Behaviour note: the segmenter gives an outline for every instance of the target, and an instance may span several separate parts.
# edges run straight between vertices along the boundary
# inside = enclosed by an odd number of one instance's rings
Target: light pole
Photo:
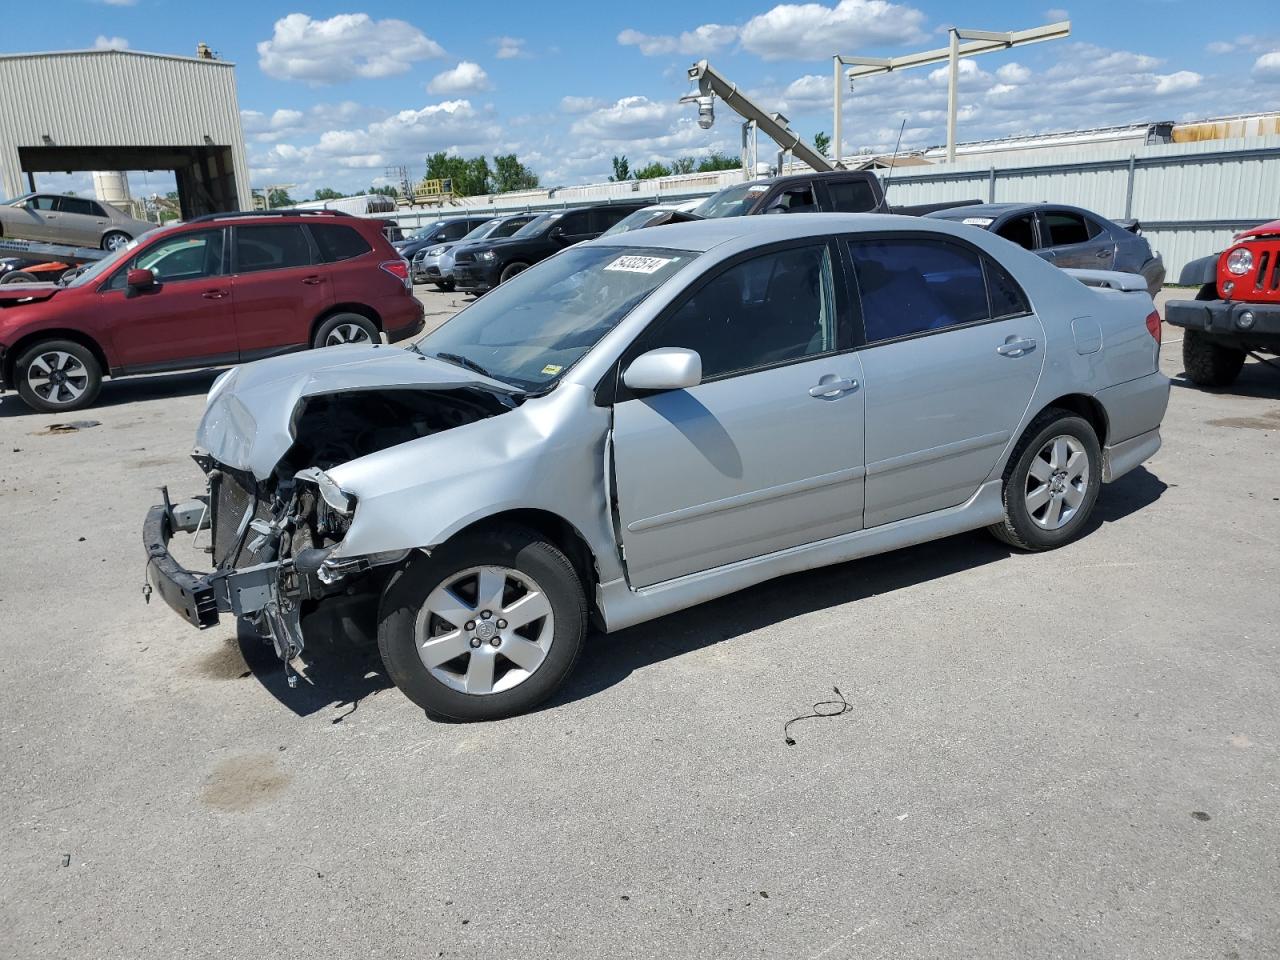
[[[956,129],[958,98],[959,62],[961,58],[999,51],[1032,43],[1065,38],[1070,35],[1070,20],[1066,20],[1015,32],[999,32],[954,28],[950,29],[949,45],[943,48],[890,58],[850,57],[837,54],[833,56],[834,90],[833,146],[837,162],[843,153],[842,128],[842,73],[845,66],[853,67],[846,72],[851,91],[856,79],[946,61],[948,65],[948,161],[955,160]]]

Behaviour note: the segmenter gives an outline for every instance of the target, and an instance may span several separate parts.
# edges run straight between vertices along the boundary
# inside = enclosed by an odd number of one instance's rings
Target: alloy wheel
[[[342,323],[334,327],[325,338],[325,346],[331,346],[352,343],[362,344],[372,342],[370,335],[365,328],[355,323]]]
[[[479,566],[453,574],[429,594],[418,615],[414,631],[420,659],[434,678],[458,692],[480,696],[507,691],[528,679],[538,670],[549,652],[554,634],[554,619],[549,598],[533,578],[523,571],[501,566]]]
[[[89,373],[82,362],[72,354],[61,351],[50,351],[41,354],[28,365],[27,379],[32,391],[41,399],[51,404],[69,405],[82,398],[89,386]]]
[[[1075,437],[1064,434],[1050,439],[1043,445],[1032,460],[1028,469],[1025,496],[1026,509],[1033,522],[1042,529],[1055,531],[1063,528],[1076,516],[1088,490],[1090,470],[1089,456],[1081,442]]]

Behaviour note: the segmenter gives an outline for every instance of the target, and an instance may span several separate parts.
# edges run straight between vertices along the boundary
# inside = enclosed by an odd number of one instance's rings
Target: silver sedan
[[[225,612],[246,620],[289,663],[315,631],[375,635],[389,676],[429,714],[466,721],[528,710],[559,687],[578,658],[589,623],[616,630],[787,574],[983,527],[1020,551],[1055,549],[1086,533],[1101,489],[1157,452],[1170,383],[1157,369],[1160,326],[1142,277],[1108,272],[1059,270],[993,235],[955,224],[890,216],[814,214],[711,220],[632,232],[570,247],[486,295],[407,351],[385,346],[346,347],[267,360],[234,369],[215,382],[198,433],[198,461],[209,475],[214,572],[185,571],[167,552],[173,530],[196,531],[203,504],[153,507],[144,533],[152,585],[190,623],[207,626]]]
[[[0,235],[27,240],[113,250],[117,249],[158,225],[130,217],[111,205],[92,198],[51,194],[28,194],[0,204]]]

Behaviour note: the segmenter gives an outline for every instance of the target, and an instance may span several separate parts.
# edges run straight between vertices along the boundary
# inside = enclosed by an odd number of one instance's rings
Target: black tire
[[[529,710],[549,697],[572,671],[580,653],[588,624],[584,589],[576,571],[562,551],[532,531],[515,525],[461,536],[434,551],[431,556],[417,555],[389,579],[379,607],[378,646],[389,677],[406,696],[434,718],[458,722],[500,719]],[[509,689],[485,694],[471,694],[456,690],[432,675],[419,655],[416,634],[418,618],[431,592],[459,573],[481,566],[498,566],[529,575],[540,586],[550,604],[552,615],[551,640],[543,660],[526,678]]]
[[[456,285],[454,280],[450,279],[446,280],[435,282],[435,286],[440,290],[444,292],[452,292],[455,288]]]
[[[14,367],[14,377],[20,397],[34,410],[47,413],[59,413],[82,409],[91,405],[97,398],[102,382],[102,368],[91,351],[79,343],[62,340],[47,340],[29,347],[18,357]],[[32,387],[29,376],[32,365],[53,354],[60,354],[74,358],[76,363],[65,364],[67,387],[58,386],[56,396],[70,398],[64,402],[56,402],[47,395],[43,396]],[[46,359],[43,365],[47,368],[51,363]],[[71,394],[77,391],[76,396],[71,400]],[[50,387],[49,395],[55,391]]]
[[[1208,387],[1224,387],[1230,385],[1238,378],[1246,358],[1246,352],[1241,349],[1224,346],[1211,340],[1199,330],[1185,329],[1182,350],[1185,375],[1195,384]]]
[[[25,282],[30,283],[40,282],[37,276],[21,270],[14,270],[0,277],[0,284],[17,283],[21,283]]]
[[[372,344],[380,344],[382,340],[376,325],[364,315],[348,312],[341,312],[333,315],[322,322],[317,331],[313,340],[313,348],[318,349],[327,346],[335,345],[327,342],[334,333],[340,329],[360,329]],[[363,341],[344,340],[341,342],[361,342]]]
[[[1004,543],[1021,550],[1034,552],[1052,549],[1065,545],[1078,537],[1089,520],[1101,486],[1102,454],[1098,438],[1092,424],[1072,412],[1059,408],[1051,408],[1038,415],[1027,428],[1010,457],[1003,476],[1002,493],[1004,508],[1004,520],[987,528],[989,532]],[[1070,519],[1058,529],[1048,530],[1036,523],[1026,502],[1030,470],[1043,447],[1051,440],[1061,436],[1075,437],[1088,457],[1087,484],[1083,499]]]
[[[118,230],[112,230],[104,234],[101,241],[101,249],[110,251],[126,244],[132,239],[129,234]]]
[[[505,282],[527,269],[530,265],[527,263],[517,261],[509,264],[502,269],[500,276],[500,283]]]

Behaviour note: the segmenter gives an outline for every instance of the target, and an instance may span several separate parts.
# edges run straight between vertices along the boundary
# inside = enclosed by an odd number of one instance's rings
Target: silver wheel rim
[[[105,247],[108,251],[114,251],[127,244],[130,239],[119,233],[110,235],[106,238]]]
[[[1090,464],[1089,457],[1079,439],[1069,435],[1060,435],[1047,441],[1032,460],[1028,471],[1025,498],[1027,510],[1033,522],[1042,529],[1053,531],[1061,529],[1076,517],[1085,499],[1089,484]]]
[[[324,346],[331,346],[352,343],[371,343],[371,338],[367,330],[359,324],[352,322],[338,324],[326,337]]]
[[[89,373],[83,363],[73,355],[62,351],[48,351],[37,356],[28,367],[27,376],[28,384],[37,397],[51,404],[68,405],[80,399],[86,393],[89,383]]]
[[[451,575],[429,594],[416,619],[415,638],[420,659],[433,677],[452,689],[468,695],[482,696],[510,690],[531,677],[543,665],[554,635],[554,619],[549,599],[537,582],[525,572],[500,566],[478,566]]]

